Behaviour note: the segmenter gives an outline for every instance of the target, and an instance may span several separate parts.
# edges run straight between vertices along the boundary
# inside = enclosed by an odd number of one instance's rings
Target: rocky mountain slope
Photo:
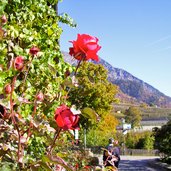
[[[119,94],[118,92],[117,96],[122,102],[133,103],[146,103],[149,105],[154,105],[156,106],[170,108],[171,106],[171,97],[167,96],[152,86],[145,82],[137,78],[128,72],[122,69],[116,68],[111,65],[107,62],[101,58],[100,58],[99,62],[94,62],[97,64],[102,64],[108,71],[108,80],[112,83],[118,85],[118,86],[120,89]],[[77,61],[74,60],[70,60],[72,59],[68,53],[64,52],[63,52],[65,60],[71,64],[73,64]]]

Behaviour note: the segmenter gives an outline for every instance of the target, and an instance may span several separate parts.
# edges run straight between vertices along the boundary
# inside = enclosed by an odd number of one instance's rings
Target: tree
[[[92,127],[87,133],[87,145],[92,146],[106,146],[107,142],[108,144],[108,139],[112,137],[115,138],[116,136],[116,126],[118,125],[118,121],[115,117],[114,115],[110,114],[106,114],[103,119],[99,122],[97,126]]]
[[[147,132],[145,135],[144,140],[143,148],[149,150],[154,149],[154,142],[155,138],[154,137],[152,134]]]
[[[140,149],[145,149],[149,150],[154,148],[154,137],[152,132],[151,131],[137,132],[132,131],[128,133],[126,137],[126,145],[128,148],[132,148],[135,149],[133,148]]]
[[[107,71],[103,66],[99,64],[95,64],[88,62],[86,63],[82,63],[77,73],[78,85],[78,87],[75,87],[71,88],[69,94],[68,93],[69,98],[68,100],[72,103],[82,108],[87,107],[91,108],[101,117],[106,114],[109,113],[112,108],[112,103],[117,101],[116,97],[115,99],[115,95],[117,92],[117,86],[114,85],[107,80]],[[89,122],[85,115],[85,117],[81,119],[81,125],[86,126]]]
[[[170,147],[171,141],[171,121],[170,121],[165,125],[164,125],[160,128],[156,129],[155,136],[155,145],[157,149],[159,149],[160,152],[164,154],[164,157],[167,161],[171,155],[171,145]]]
[[[133,128],[140,125],[140,122],[142,118],[141,116],[141,112],[140,112],[139,108],[132,106],[130,107],[125,112],[125,119],[127,123],[131,123],[132,128]]]
[[[154,141],[155,139],[152,132],[150,131],[146,131],[139,134],[140,137],[139,140],[136,145],[136,148],[141,149],[145,149],[149,150],[154,149]]]

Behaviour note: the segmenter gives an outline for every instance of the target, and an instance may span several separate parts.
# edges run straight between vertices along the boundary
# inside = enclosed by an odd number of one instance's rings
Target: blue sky
[[[82,34],[85,33],[96,37],[99,39],[99,43],[102,47],[98,53],[99,56],[108,62],[114,67],[123,69],[130,73],[136,77],[151,85],[166,95],[171,96],[171,80],[170,76],[171,72],[171,0],[95,0],[64,0],[60,2],[58,8],[59,13],[67,13],[77,24],[77,28],[72,28],[67,25],[62,24],[63,31],[60,42],[61,49],[68,52],[68,48],[72,45],[67,41],[76,39],[78,33]]]

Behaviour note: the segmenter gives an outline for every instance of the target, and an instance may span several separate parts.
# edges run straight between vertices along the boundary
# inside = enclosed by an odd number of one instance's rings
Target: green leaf
[[[42,161],[45,162],[50,162],[50,158],[49,157],[44,155],[42,158]]]
[[[60,164],[62,166],[67,170],[69,171],[73,171],[72,167],[71,169],[69,165],[68,167],[68,164],[65,162],[64,161],[61,157],[57,156],[44,156],[43,159],[48,161],[49,159],[49,162],[56,164]]]
[[[57,70],[56,72],[56,70],[52,65],[48,64],[48,68],[49,68],[53,75],[56,75]]]
[[[53,34],[53,30],[50,28],[48,28],[47,32],[49,37],[50,36]]]
[[[10,26],[10,30],[11,34],[10,32],[11,37],[15,38],[19,36],[19,34],[18,30],[15,29],[14,26]]]
[[[18,55],[23,53],[23,49],[17,45],[15,45],[13,49],[16,54]]]
[[[47,170],[45,171],[51,171],[52,170],[47,163],[43,162],[39,162],[41,166],[45,169]]]
[[[98,114],[92,109],[88,107],[86,107],[82,110],[82,114],[84,117],[92,119],[96,121],[98,118]]]
[[[0,99],[0,105],[4,106],[5,108],[10,109],[10,105],[9,98],[5,98],[7,99]]]
[[[63,81],[63,85],[67,87],[71,87],[69,88],[73,87],[74,87],[74,86],[71,79],[66,79]]]

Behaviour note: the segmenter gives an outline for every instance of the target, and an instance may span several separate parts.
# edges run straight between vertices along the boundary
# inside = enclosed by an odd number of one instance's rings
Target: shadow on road
[[[119,171],[164,171],[163,168],[159,168],[158,166],[155,166],[155,159],[130,159],[132,160],[126,159],[122,159],[124,160],[121,160],[119,167]]]

